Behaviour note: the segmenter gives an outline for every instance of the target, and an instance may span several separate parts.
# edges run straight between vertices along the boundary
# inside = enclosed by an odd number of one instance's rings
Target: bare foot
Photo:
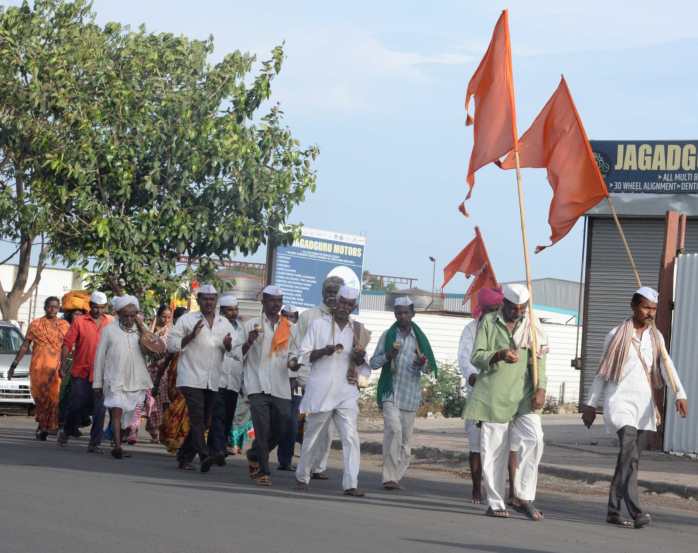
[[[482,499],[481,492],[477,490],[474,489],[472,493],[472,503],[475,504],[480,504],[482,503]]]

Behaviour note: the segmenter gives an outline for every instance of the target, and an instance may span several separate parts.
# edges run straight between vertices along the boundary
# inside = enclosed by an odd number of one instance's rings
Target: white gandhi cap
[[[402,306],[409,306],[413,305],[413,303],[411,299],[407,296],[399,296],[401,297],[397,297],[394,301],[394,305],[395,307]]]
[[[638,289],[635,293],[654,303],[658,303],[658,292],[652,288],[643,286]]]
[[[273,285],[267,285],[262,291],[263,294],[273,296],[283,296],[283,292],[280,287]]]
[[[503,285],[502,290],[505,299],[514,304],[519,305],[527,303],[530,297],[527,287],[521,284],[515,283]]]
[[[96,291],[91,294],[90,299],[90,303],[97,305],[105,305],[109,302],[105,293],[98,291]]]
[[[216,289],[212,284],[206,283],[207,284],[202,284],[197,290],[197,295],[201,295],[203,294],[210,295],[214,295],[218,294],[218,293]]]
[[[234,307],[238,306],[238,300],[234,295],[230,294],[224,294],[219,299],[219,307]]]
[[[339,297],[349,300],[356,300],[359,296],[359,290],[345,285],[343,285],[339,291]]]

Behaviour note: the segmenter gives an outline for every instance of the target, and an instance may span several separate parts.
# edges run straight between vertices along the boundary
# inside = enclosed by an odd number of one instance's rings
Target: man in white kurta
[[[231,351],[233,328],[229,321],[216,312],[218,293],[211,284],[204,284],[198,289],[197,300],[201,311],[188,313],[179,318],[167,338],[167,348],[170,353],[180,353],[177,364],[177,387],[186,400],[190,425],[190,430],[177,454],[178,465],[181,470],[192,470],[192,462],[198,453],[201,472],[208,472],[215,459],[210,456],[204,435],[210,426],[212,413],[221,380],[221,371],[225,354]]]
[[[283,303],[283,292],[279,287],[270,285],[264,288],[262,296],[262,318],[249,319],[243,326],[243,341],[240,346],[244,360],[243,378],[255,434],[255,440],[247,453],[250,476],[260,486],[271,486],[271,475],[269,465],[269,454],[287,434],[291,415],[291,389],[289,379],[297,373],[289,369],[289,350],[292,346],[292,324],[279,314]]]
[[[304,364],[310,365],[310,372],[300,409],[306,416],[305,428],[300,460],[296,472],[298,489],[307,489],[311,476],[311,472],[319,457],[325,454],[325,444],[318,439],[325,434],[331,421],[335,424],[342,442],[344,469],[342,484],[345,495],[359,497],[365,495],[358,488],[358,475],[360,467],[360,444],[358,432],[358,407],[359,391],[357,385],[359,374],[369,376],[370,370],[365,361],[365,352],[354,351],[356,323],[350,319],[349,315],[355,307],[358,297],[358,291],[344,286],[340,289],[339,297],[333,318],[319,318],[312,323],[301,344],[301,353]],[[352,365],[356,365],[354,373],[349,371]]]
[[[218,395],[213,409],[211,426],[207,441],[210,455],[214,456],[216,463],[220,466],[225,465],[228,441],[237,404],[238,396],[242,382],[243,362],[239,350],[231,355],[224,356],[221,372],[221,378]],[[240,344],[244,338],[243,324],[237,320],[239,311],[237,298],[230,294],[224,294],[219,299],[220,314],[229,321],[234,330],[232,337],[233,344]]]
[[[656,432],[657,412],[653,397],[653,389],[662,382],[673,383],[670,387],[676,396],[676,408],[682,418],[687,416],[688,407],[686,394],[670,358],[664,359],[661,353],[664,343],[662,335],[653,327],[658,298],[657,292],[646,286],[636,291],[631,300],[633,317],[610,331],[606,338],[600,369],[593,382],[589,397],[583,409],[583,422],[588,428],[592,425],[596,415],[596,408],[603,403],[605,424],[608,430],[618,435],[620,450],[609,495],[607,522],[620,526],[640,528],[649,525],[652,517],[640,508],[637,478],[640,452],[644,448],[648,432]],[[622,518],[622,504],[625,504],[632,521]]]
[[[119,317],[102,331],[95,358],[95,365],[93,387],[96,393],[104,396],[104,406],[109,409],[115,445],[112,451],[112,456],[118,459],[123,458],[121,429],[130,426],[138,405],[142,404],[145,398],[146,391],[153,387],[147,367],[145,358],[140,346],[140,334],[145,328],[136,318],[139,312],[139,302],[135,297],[128,295],[115,297],[114,308]]]
[[[341,277],[335,276],[330,276],[323,281],[322,296],[323,302],[316,307],[305,310],[299,316],[298,322],[296,326],[299,344],[302,342],[312,323],[319,318],[332,318],[332,314],[337,302],[337,298],[340,288],[344,285],[344,281]],[[317,451],[324,450],[324,454],[319,457],[312,469],[311,479],[326,480],[329,478],[326,473],[328,460],[331,450],[333,431],[333,424],[330,423],[325,433],[318,437],[318,442]]]

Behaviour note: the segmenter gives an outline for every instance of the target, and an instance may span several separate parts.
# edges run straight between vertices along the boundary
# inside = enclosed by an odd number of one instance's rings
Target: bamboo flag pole
[[[628,259],[631,265],[638,288],[643,286],[641,280],[633,255],[619,219],[610,195],[607,198],[611,213],[625,248]],[[673,363],[667,351],[663,340],[659,339],[656,340],[660,347],[660,352],[669,382],[673,392],[676,395],[678,391],[678,387],[675,379]],[[658,331],[656,327],[654,319],[651,323],[651,329],[656,335]]]
[[[525,215],[524,196],[522,182],[518,145],[515,143],[515,153],[516,175],[520,221],[523,246],[526,277],[527,285],[529,292],[528,308],[529,312],[531,347],[533,351],[532,362],[532,381],[534,394],[537,389],[539,380],[538,362],[537,326],[533,306],[533,293],[527,235],[525,220]]]

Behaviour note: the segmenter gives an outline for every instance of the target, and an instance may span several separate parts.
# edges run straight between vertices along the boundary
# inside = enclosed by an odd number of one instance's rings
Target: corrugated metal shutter
[[[580,402],[585,400],[598,367],[605,337],[609,331],[630,315],[629,305],[632,293],[637,286],[616,226],[610,217],[589,217],[586,283],[584,309],[586,315],[582,345],[582,394]],[[665,218],[625,218],[620,220],[632,251],[643,285],[657,287],[664,237]],[[688,219],[686,244],[688,251],[698,251],[698,225],[696,219]]]
[[[698,397],[698,372],[695,365],[698,354],[698,342],[695,338],[698,334],[698,321],[695,315],[698,310],[698,254],[680,255],[677,262],[676,275],[675,309],[672,330],[671,356],[689,399]],[[674,408],[668,407],[666,414],[666,424],[664,450],[685,453],[698,453],[698,418],[691,414],[685,419],[679,418]],[[674,397],[670,395],[669,406],[673,404]]]

